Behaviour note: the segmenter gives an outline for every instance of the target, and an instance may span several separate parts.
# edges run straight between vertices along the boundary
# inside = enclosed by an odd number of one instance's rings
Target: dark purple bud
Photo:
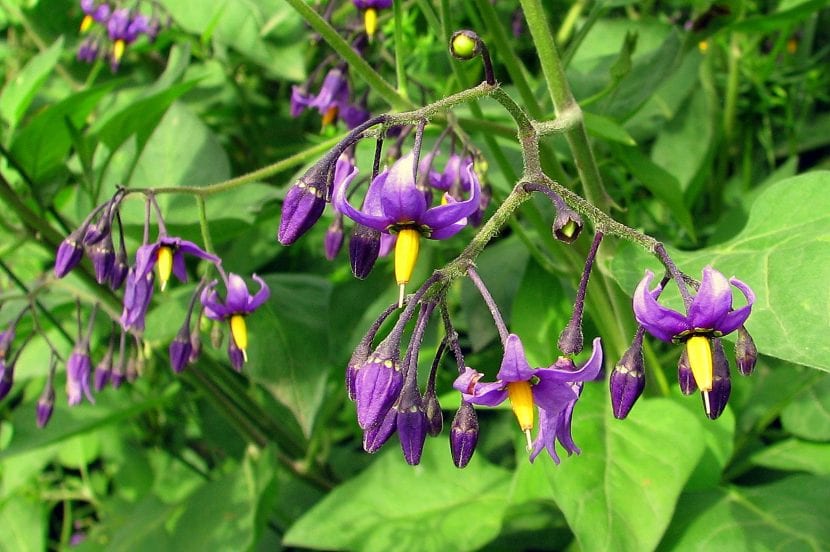
[[[552,226],[552,231],[555,238],[567,244],[573,243],[579,235],[583,227],[583,222],[579,214],[567,207],[560,206],[557,211],[557,215]]]
[[[735,346],[736,362],[739,370],[742,375],[750,375],[754,370],[755,365],[757,361],[757,349],[753,339],[743,325],[737,331],[737,337]]]
[[[245,361],[244,355],[241,349],[239,349],[235,342],[232,336],[229,340],[228,349],[228,356],[232,366],[237,372],[241,372],[244,365]]]
[[[108,234],[99,241],[91,245],[87,245],[86,251],[93,264],[97,283],[102,284],[110,279],[115,261],[115,252],[111,235],[112,234]]]
[[[61,242],[57,251],[54,270],[55,274],[58,278],[62,278],[78,264],[82,259],[84,250],[82,237],[83,232],[76,230]]]
[[[704,408],[707,416],[712,420],[716,419],[721,415],[725,408],[731,393],[731,382],[728,362],[725,355],[722,344],[720,339],[715,338],[711,340],[712,347],[713,367],[713,377],[712,390],[707,393],[702,393],[704,402]]]
[[[95,368],[93,382],[95,391],[100,392],[109,382],[112,373],[113,355],[112,339],[110,345],[104,356]]]
[[[355,382],[355,395],[358,423],[363,430],[378,424],[398,398],[403,384],[403,379],[399,359],[398,342],[392,343],[387,337],[368,359],[357,371]]]
[[[0,359],[0,400],[4,399],[9,393],[13,385],[15,362],[13,361],[6,363],[4,359]]]
[[[326,176],[319,166],[315,165],[308,170],[287,193],[283,202],[281,218],[277,238],[282,245],[289,245],[293,243],[313,226],[321,216],[326,204]]]
[[[192,350],[190,331],[186,323],[180,330],[169,346],[169,358],[172,370],[176,373],[179,373],[188,365]]]
[[[38,427],[42,428],[46,426],[50,419],[53,411],[55,400],[55,392],[51,380],[51,378],[39,399],[36,408],[36,422]]]
[[[577,318],[572,318],[560,334],[558,341],[558,346],[561,351],[566,354],[577,354],[583,350],[583,341],[582,322],[581,317]]]
[[[468,464],[474,453],[478,439],[479,427],[476,412],[470,403],[463,401],[452,422],[450,434],[450,444],[453,461],[456,467],[463,468]]]
[[[349,244],[350,262],[353,274],[359,279],[365,279],[371,271],[379,255],[381,242],[381,235],[379,231],[367,227],[360,224],[356,224],[353,230]]]
[[[610,377],[609,382],[612,406],[614,415],[618,420],[626,418],[631,409],[643,392],[645,385],[645,375],[642,348],[642,332],[638,332],[632,344],[616,365]]]
[[[90,63],[94,62],[98,57],[100,50],[99,44],[97,38],[89,37],[82,42],[79,47],[76,56],[79,61]]]
[[[689,363],[685,347],[684,346],[678,362],[678,381],[681,391],[685,395],[691,395],[698,389]]]
[[[116,253],[110,273],[109,278],[109,285],[112,290],[118,290],[122,285],[128,275],[129,267],[126,252],[124,252],[122,247],[122,251]]]
[[[397,412],[396,427],[404,456],[409,465],[419,465],[427,433],[427,422],[418,388],[413,377],[411,383],[407,383],[397,403],[392,409]]]
[[[324,241],[325,253],[327,259],[331,261],[335,259],[342,247],[344,237],[342,220],[342,216],[337,216],[327,230]]]
[[[423,408],[427,423],[427,434],[433,437],[437,436],[441,433],[443,426],[443,414],[439,402],[435,393],[434,389],[429,389],[422,398]]]
[[[363,437],[363,447],[366,452],[371,453],[377,452],[388,440],[395,431],[397,418],[397,411],[393,409],[389,409],[383,418],[380,423],[365,430]]]
[[[113,370],[111,376],[111,384],[114,389],[118,389],[124,382],[126,378],[125,372],[125,368],[123,362],[121,362],[114,365]]]

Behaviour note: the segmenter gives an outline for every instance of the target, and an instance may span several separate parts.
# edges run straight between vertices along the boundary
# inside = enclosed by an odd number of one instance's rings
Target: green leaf
[[[612,119],[607,117],[586,111],[583,114],[585,124],[589,134],[628,146],[633,146],[637,143],[626,130]]]
[[[769,33],[781,30],[785,26],[797,23],[802,20],[815,15],[817,11],[829,5],[828,0],[809,0],[811,1],[800,2],[794,7],[767,15],[767,14],[748,17],[732,25],[727,29],[731,32]]]
[[[477,455],[463,471],[454,467],[446,441],[442,439],[428,439],[420,466],[413,467],[406,464],[393,437],[386,450],[369,468],[356,477],[336,488],[291,527],[284,538],[284,545],[319,549],[350,550],[365,552],[396,550],[421,552],[455,550],[476,550],[497,536],[501,526],[502,515],[508,503],[504,496],[508,493],[509,472],[487,463]]]
[[[754,487],[734,487],[684,495],[673,523],[660,546],[661,550],[824,550],[830,539],[830,526],[827,522],[825,505],[830,501],[830,478],[810,476],[794,476],[771,484]]]
[[[277,399],[293,412],[306,435],[310,435],[317,413],[322,401],[331,362],[328,355],[330,337],[328,324],[331,284],[322,277],[298,274],[267,275],[264,279],[271,289],[271,297],[264,305],[248,318],[250,339],[248,352],[249,362],[245,369],[251,378],[260,383]]]
[[[657,544],[671,520],[682,489],[704,452],[703,431],[697,418],[669,399],[641,399],[625,421],[613,419],[605,385],[588,384],[575,410],[573,429],[575,441],[582,450],[582,455],[563,459],[559,467],[540,456],[546,468],[554,499],[563,512],[582,550],[650,550]]]
[[[61,168],[72,146],[72,135],[66,123],[67,118],[76,129],[82,127],[86,119],[104,96],[112,90],[114,84],[107,84],[74,94],[38,113],[17,135],[11,146],[12,154],[35,182],[43,182],[53,172]]]
[[[22,495],[13,496],[4,501],[0,507],[0,523],[4,529],[3,541],[0,545],[4,551],[24,552],[29,551],[36,552],[46,549],[45,534],[45,502],[33,497]]]
[[[16,128],[38,91],[43,85],[52,72],[59,59],[63,45],[63,37],[60,37],[47,49],[32,58],[21,71],[10,80],[0,94],[0,117],[4,118],[12,129]]]
[[[663,168],[652,161],[635,147],[624,147],[616,144],[612,146],[616,157],[625,165],[635,178],[641,182],[653,195],[665,205],[669,212],[694,240],[696,240],[696,233],[692,217],[683,200],[683,192],[680,183],[677,178]]]
[[[781,414],[781,422],[785,429],[796,436],[806,439],[820,441],[830,441],[830,375],[824,374],[818,382],[803,391],[789,404],[785,407]]]
[[[826,192],[830,184],[830,172],[816,171],[780,181],[768,188],[753,204],[747,224],[739,235],[726,242],[692,252],[670,252],[683,272],[699,278],[704,265],[711,265],[728,276],[734,275],[749,285],[756,293],[757,299],[747,325],[761,353],[830,372],[830,344],[825,331],[830,325],[830,296],[826,291],[830,275],[830,195]],[[612,273],[625,290],[633,291],[645,268],[660,271],[659,263],[636,246],[626,245],[618,250],[612,262]],[[736,298],[736,305],[742,305],[743,298]]]
[[[802,471],[818,475],[830,475],[830,443],[814,443],[792,438],[775,444],[760,450],[751,456],[750,460],[753,464],[769,468],[787,471]]]

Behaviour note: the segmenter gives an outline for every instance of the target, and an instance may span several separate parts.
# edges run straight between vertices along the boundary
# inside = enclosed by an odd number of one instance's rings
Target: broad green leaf
[[[558,467],[542,456],[536,462],[544,465],[552,488],[552,496],[563,512],[582,550],[586,552],[612,550],[649,550],[655,547],[672,519],[677,501],[684,486],[704,453],[704,436],[700,421],[669,399],[641,399],[626,420],[620,421],[613,418],[605,384],[587,384],[575,411],[573,426],[574,440],[582,450],[582,455],[564,458]]]
[[[608,140],[620,143],[627,146],[635,146],[636,142],[626,130],[612,119],[607,117],[586,111],[583,114],[586,127],[589,133],[594,136]]]
[[[791,438],[762,449],[751,456],[750,460],[753,464],[769,468],[787,471],[802,471],[818,475],[830,475],[830,443],[816,443],[804,441],[796,438]]]
[[[816,171],[783,180],[769,187],[753,204],[749,219],[742,232],[731,240],[693,252],[671,252],[672,256],[684,272],[699,279],[704,265],[711,265],[728,276],[735,276],[749,285],[756,293],[757,299],[747,325],[761,353],[830,372],[830,342],[825,334],[830,322],[830,296],[827,292],[827,283],[830,279],[830,196],[827,192],[830,181],[830,172]],[[632,292],[647,267],[660,273],[660,264],[636,246],[626,245],[618,250],[613,260],[611,272],[625,290]],[[743,299],[736,295],[736,305],[743,304]]]
[[[229,46],[266,69],[272,76],[295,81],[302,79],[305,75],[304,60],[307,47],[301,19],[296,12],[277,0],[221,1],[208,3],[203,0],[165,0],[163,3],[177,22],[187,31],[202,35],[203,39],[212,39],[222,44]]]
[[[61,168],[72,146],[72,137],[66,122],[67,118],[75,128],[81,128],[87,118],[105,95],[111,91],[113,84],[107,84],[74,94],[40,112],[24,127],[19,131],[11,146],[12,154],[35,182],[41,182],[54,172]]]
[[[505,317],[511,312],[511,303],[526,267],[529,255],[526,248],[519,246],[518,238],[513,237],[501,241],[487,248],[476,260],[476,266],[479,274],[492,295],[508,325],[511,321]],[[498,335],[491,315],[477,288],[465,279],[462,285],[462,303],[469,335],[473,350],[477,351],[483,348]]]
[[[0,506],[0,524],[2,524],[4,534],[0,549],[4,551],[25,552],[29,551],[36,552],[46,549],[45,521],[46,517],[46,503],[34,497],[18,494],[7,499]]]
[[[784,408],[781,414],[781,422],[786,430],[799,437],[810,440],[830,441],[830,375],[824,374],[818,382],[806,389]]]
[[[52,72],[59,59],[63,46],[63,37],[60,37],[47,49],[32,58],[21,71],[10,80],[0,93],[0,116],[7,121],[12,129],[16,128],[38,91]]]
[[[699,420],[702,426],[702,438],[705,445],[704,453],[684,488],[685,492],[717,487],[721,482],[723,471],[729,463],[733,455],[736,423],[736,419],[730,404],[717,420],[711,421],[703,416],[704,410],[702,399],[698,393],[692,396],[682,396],[677,385],[672,382],[672,390],[676,403],[683,407]]]
[[[271,290],[271,297],[264,305],[248,318],[250,339],[248,352],[249,362],[245,369],[251,378],[260,383],[293,412],[304,432],[309,435],[324,395],[325,385],[330,370],[328,317],[331,289],[331,284],[322,277],[299,274],[269,275],[264,278]]]
[[[660,546],[660,550],[692,550],[696,551],[731,550],[824,550],[830,539],[830,526],[827,522],[826,505],[830,499],[830,478],[798,475],[767,485],[752,487],[732,487],[698,493],[684,494],[673,523]]]
[[[87,542],[82,545],[81,550],[99,550],[103,548],[115,552],[127,552],[135,550],[172,550],[171,538],[165,527],[176,511],[175,506],[162,503],[157,497],[150,495],[137,502],[127,502],[115,499],[109,500],[102,508],[106,515],[106,523],[92,532]]]
[[[694,240],[696,238],[696,233],[692,217],[683,200],[683,192],[680,182],[676,177],[654,162],[634,147],[625,147],[614,144],[613,148],[618,159],[623,163],[636,179],[640,182],[659,200],[665,205],[669,212]]]
[[[289,529],[284,539],[284,545],[317,549],[358,551],[363,552],[396,550],[424,552],[454,550],[476,550],[497,536],[501,526],[501,519],[507,505],[509,474],[504,469],[496,467],[476,456],[463,471],[454,467],[445,439],[428,439],[420,466],[412,467],[405,463],[393,435],[382,455],[361,474],[336,488]]]

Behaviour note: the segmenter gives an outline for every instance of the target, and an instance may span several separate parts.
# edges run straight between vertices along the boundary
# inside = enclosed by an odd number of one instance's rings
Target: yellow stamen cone
[[[366,32],[370,39],[373,37],[377,29],[377,11],[373,8],[368,8],[364,13],[364,23]]]
[[[525,381],[507,383],[507,390],[512,409],[522,430],[527,433],[533,428],[534,422],[534,404],[531,386],[529,382]]]
[[[124,41],[119,39],[114,42],[113,47],[112,56],[115,63],[119,63],[125,51],[126,45]]]
[[[158,275],[161,289],[163,292],[165,288],[172,272],[173,258],[173,251],[170,247],[162,246],[158,249],[157,256],[157,265]]]
[[[231,336],[235,344],[242,352],[244,360],[247,362],[247,357],[246,350],[248,345],[247,328],[245,320],[242,315],[233,315],[230,319],[230,326]]]
[[[323,116],[322,121],[322,126],[325,127],[331,124],[336,120],[338,113],[338,106],[334,105],[329,107]]]
[[[80,26],[80,33],[84,33],[89,30],[92,25],[94,20],[92,16],[90,15],[85,15]]]
[[[397,284],[403,286],[410,281],[418,255],[421,235],[416,229],[410,228],[406,228],[401,230],[398,234],[395,251],[395,273]],[[403,289],[402,287],[401,298],[398,304],[402,304]]]
[[[686,341],[686,348],[689,364],[698,388],[703,392],[707,392],[712,390],[713,378],[713,364],[711,347],[709,338],[704,336],[694,335]]]

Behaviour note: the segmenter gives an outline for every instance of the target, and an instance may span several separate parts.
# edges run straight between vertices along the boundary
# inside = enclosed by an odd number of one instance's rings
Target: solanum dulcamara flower
[[[139,277],[144,276],[156,266],[160,285],[163,292],[172,273],[181,281],[186,283],[187,277],[184,255],[189,254],[211,262],[215,264],[220,262],[220,258],[207,252],[194,243],[180,238],[161,235],[156,242],[140,246],[136,253],[136,272]]]
[[[355,7],[364,11],[364,24],[367,35],[371,38],[373,37],[377,29],[377,10],[390,8],[392,5],[392,0],[353,0]]]
[[[231,337],[229,341],[229,356],[235,368],[239,369],[247,359],[248,338],[245,317],[261,306],[270,297],[270,289],[261,278],[254,274],[253,279],[259,284],[260,288],[255,294],[251,295],[243,278],[233,273],[228,273],[226,283],[227,292],[224,300],[220,298],[215,289],[218,282],[214,280],[202,291],[201,298],[205,316],[213,320],[229,320]]]
[[[526,434],[531,462],[545,448],[556,462],[560,462],[553,445],[557,439],[569,454],[580,452],[571,436],[571,425],[573,409],[581,393],[582,382],[596,379],[602,366],[602,352],[600,338],[594,338],[592,356],[579,370],[570,359],[562,357],[554,365],[544,368],[530,368],[520,338],[514,334],[510,334],[505,341],[505,354],[495,382],[480,382],[483,374],[468,367],[454,382],[453,387],[462,393],[463,400],[476,405],[495,406],[508,399],[522,431]],[[535,424],[535,407],[539,409],[539,430],[534,440],[532,434]]]
[[[742,326],[749,316],[756,296],[747,284],[734,278],[729,279],[709,265],[703,269],[702,281],[685,314],[660,305],[655,297],[661,288],[649,289],[655,274],[647,270],[644,277],[638,285],[633,295],[633,308],[637,321],[652,335],[662,341],[685,344],[688,363],[698,388],[703,394],[706,412],[710,413],[709,393],[713,390],[713,353],[712,340],[735,331]],[[736,287],[746,298],[747,304],[739,309],[732,310],[732,286]]]
[[[323,126],[335,123],[339,116],[350,129],[357,127],[368,119],[370,115],[368,111],[351,102],[351,92],[345,73],[339,68],[332,68],[327,73],[317,95],[310,94],[304,87],[296,86],[292,88],[290,107],[292,116],[297,117],[307,108],[314,108],[321,114]]]
[[[414,154],[410,152],[399,159],[387,170],[380,173],[370,185],[365,198],[363,210],[359,210],[352,206],[347,199],[348,182],[334,191],[334,204],[342,213],[358,223],[386,234],[398,234],[395,249],[395,275],[403,297],[405,284],[409,282],[419,253],[420,238],[439,239],[449,238],[465,227],[468,217],[478,209],[480,197],[480,184],[470,164],[464,169],[471,183],[471,196],[466,201],[457,201],[445,193],[441,205],[430,208],[424,195],[417,188],[414,167]]]

